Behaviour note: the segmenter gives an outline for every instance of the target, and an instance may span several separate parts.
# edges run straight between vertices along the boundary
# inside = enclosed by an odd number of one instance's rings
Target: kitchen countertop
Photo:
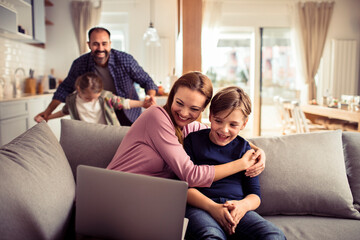
[[[14,97],[10,97],[9,99],[9,97],[5,98],[6,97],[0,98],[0,102],[18,101],[21,100],[27,100],[35,98],[37,98],[45,96],[53,95],[53,93],[49,93],[39,94],[32,95],[27,93],[24,93],[19,96],[15,97],[14,95]]]

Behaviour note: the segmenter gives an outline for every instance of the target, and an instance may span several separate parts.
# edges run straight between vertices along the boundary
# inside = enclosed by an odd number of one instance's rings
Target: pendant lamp
[[[160,41],[160,39],[156,29],[155,30],[152,20],[152,16],[153,11],[152,7],[153,7],[152,1],[154,0],[150,0],[150,23],[148,28],[146,31],[143,36],[143,40],[145,41],[145,45],[148,46],[152,45],[160,47],[161,46]]]

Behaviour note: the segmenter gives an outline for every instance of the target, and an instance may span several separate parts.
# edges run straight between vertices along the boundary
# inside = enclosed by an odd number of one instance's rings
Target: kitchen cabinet
[[[0,146],[4,145],[23,133],[28,129],[36,125],[34,118],[37,114],[45,110],[45,109],[52,100],[53,94],[46,94],[40,95],[29,96],[18,98],[0,100]],[[60,119],[53,119],[48,122],[49,126],[54,133],[58,140],[60,137],[61,124]],[[58,111],[62,108],[64,104],[62,102],[54,112]]]
[[[46,37],[45,28],[45,9],[43,0],[2,0],[0,3],[0,36],[13,40],[30,43],[45,43],[45,35]]]
[[[32,5],[33,21],[33,39],[38,43],[45,43],[46,41],[45,19],[45,9],[44,0],[31,0],[33,1]]]
[[[9,142],[17,136],[27,130],[27,120],[28,114],[26,106],[26,101],[15,101],[13,102],[8,102],[0,103],[0,146]]]

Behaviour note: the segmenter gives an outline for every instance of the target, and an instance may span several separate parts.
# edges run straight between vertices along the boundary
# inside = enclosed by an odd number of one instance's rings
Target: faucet
[[[3,98],[4,94],[5,79],[2,77],[0,77],[0,99]]]
[[[22,71],[25,77],[25,72],[24,68],[20,67],[18,67],[15,71],[14,75],[16,76],[16,75],[18,71]]]
[[[24,78],[26,75],[24,68],[20,67],[19,67],[15,70],[14,75],[14,88],[15,94],[16,96],[20,96],[22,93],[20,80],[17,76],[17,73],[20,71],[24,72],[23,73]]]

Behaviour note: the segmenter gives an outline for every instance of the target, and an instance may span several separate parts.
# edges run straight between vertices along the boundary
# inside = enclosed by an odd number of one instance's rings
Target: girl
[[[248,175],[255,176],[264,170],[265,158],[264,152],[260,149],[254,146],[252,147],[257,150],[254,154],[249,154],[258,161],[254,166],[254,162],[249,160],[249,155],[229,163],[215,166],[205,165],[198,166],[194,164],[184,150],[182,144],[184,138],[188,133],[199,130],[207,126],[195,121],[210,101],[212,96],[212,85],[210,79],[199,72],[190,72],[179,78],[174,84],[169,94],[167,102],[164,107],[158,106],[153,106],[146,110],[141,115],[134,123],[122,141],[115,155],[107,168],[115,170],[143,174],[153,176],[168,178],[176,178],[185,181],[192,187],[196,186],[201,187],[209,187],[213,182],[235,173],[249,168]]]
[[[128,109],[138,107],[142,107],[147,108],[156,103],[152,97],[148,97],[143,101],[126,99],[113,95],[111,92],[103,90],[103,84],[101,79],[93,72],[88,72],[78,77],[75,83],[76,91],[68,96],[66,99],[66,103],[62,110],[59,111],[50,115],[48,119],[59,118],[70,114],[71,118],[77,120],[82,120],[88,122],[112,125],[120,125],[115,113],[115,109]],[[39,122],[45,120],[39,115],[35,117],[35,121]]]

